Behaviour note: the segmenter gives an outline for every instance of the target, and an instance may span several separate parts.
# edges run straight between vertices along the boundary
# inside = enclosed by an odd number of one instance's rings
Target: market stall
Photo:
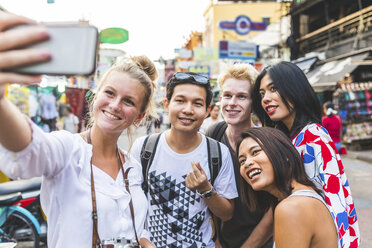
[[[372,144],[372,82],[363,82],[359,83],[354,83],[342,84],[336,102],[338,101],[339,114],[342,119],[344,130],[343,142],[350,147],[358,150],[367,145]]]

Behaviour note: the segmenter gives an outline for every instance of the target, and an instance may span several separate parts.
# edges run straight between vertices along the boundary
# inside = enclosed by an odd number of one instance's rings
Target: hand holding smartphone
[[[96,64],[96,58],[98,46],[98,31],[96,27],[89,25],[82,25],[78,24],[74,25],[60,24],[45,24],[50,37],[48,40],[28,46],[28,48],[42,49],[51,52],[51,60],[46,62],[39,63],[20,67],[9,69],[9,71],[26,74],[37,74],[60,75],[89,75],[95,72]],[[12,27],[17,29],[29,28],[29,25],[19,25],[19,26]]]

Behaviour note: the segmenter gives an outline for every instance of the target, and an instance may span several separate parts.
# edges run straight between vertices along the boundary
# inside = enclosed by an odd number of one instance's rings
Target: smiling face
[[[239,125],[249,127],[251,122],[251,108],[250,89],[251,85],[249,81],[245,80],[241,80],[233,78],[228,78],[224,83],[222,87],[221,105],[222,113],[224,119],[228,124],[233,125]]]
[[[264,151],[256,141],[252,138],[249,137],[244,139],[240,145],[239,149],[239,153],[240,173],[244,179],[255,191],[262,190],[272,193],[275,192],[274,175],[273,167],[271,162],[268,157]]]
[[[110,133],[120,133],[134,123],[139,121],[144,116],[140,112],[143,102],[143,97],[145,93],[144,87],[136,80],[130,77],[128,73],[113,71],[107,78],[104,83],[104,84],[96,95],[93,107],[94,123],[104,131]]]
[[[293,124],[295,116],[295,111],[288,109],[274,83],[267,73],[262,79],[260,85],[259,93],[261,96],[261,103],[262,107],[266,112],[269,116],[271,120],[276,122],[280,121],[284,123],[290,131]]]
[[[166,100],[164,101],[164,105],[167,112],[168,112],[172,130],[175,131],[187,132],[191,132],[196,134],[201,125],[208,114],[209,110],[206,107],[206,91],[204,87],[193,84],[186,83],[182,84],[176,85],[170,101]]]

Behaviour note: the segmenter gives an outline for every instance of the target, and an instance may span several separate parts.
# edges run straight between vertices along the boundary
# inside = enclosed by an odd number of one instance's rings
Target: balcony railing
[[[322,48],[327,47],[333,44],[339,43],[353,37],[357,36],[362,37],[366,33],[372,30],[372,6],[370,6],[361,10],[336,21],[303,36],[295,40],[299,49],[300,54],[305,54],[312,51],[316,51]]]

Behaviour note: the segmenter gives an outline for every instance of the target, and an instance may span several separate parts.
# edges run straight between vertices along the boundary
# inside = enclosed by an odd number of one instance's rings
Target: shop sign
[[[252,22],[249,17],[243,15],[239,15],[234,21],[220,21],[219,24],[219,28],[223,30],[233,30],[240,35],[246,35],[251,31],[262,31],[266,30],[267,24],[264,22]]]
[[[30,92],[29,94],[30,90],[28,88],[20,86],[9,85],[7,88],[7,93],[6,95],[8,99],[19,108],[21,112],[28,115],[29,113],[29,101],[28,103]]]
[[[194,49],[194,59],[197,60],[201,61],[202,60],[217,60],[218,58],[218,49],[216,48],[207,48],[197,47],[195,48]]]
[[[175,49],[175,51],[179,56],[181,58],[192,58],[193,56],[193,51],[189,50],[185,48],[181,48],[179,49]]]
[[[220,41],[219,44],[219,58],[233,59],[250,60],[254,60],[257,58],[257,54],[258,46],[254,43],[252,43],[244,41]]]
[[[198,73],[199,74],[206,77],[210,78],[210,67],[208,66],[203,66],[197,65],[195,66],[191,66],[188,68],[188,72]]]
[[[120,44],[125,42],[129,40],[129,35],[128,31],[122,28],[108,28],[101,31],[100,32],[100,42],[103,43],[116,44]]]
[[[180,69],[185,69],[185,70],[189,68],[190,66],[194,66],[195,64],[195,62],[193,61],[179,61],[178,65]]]

